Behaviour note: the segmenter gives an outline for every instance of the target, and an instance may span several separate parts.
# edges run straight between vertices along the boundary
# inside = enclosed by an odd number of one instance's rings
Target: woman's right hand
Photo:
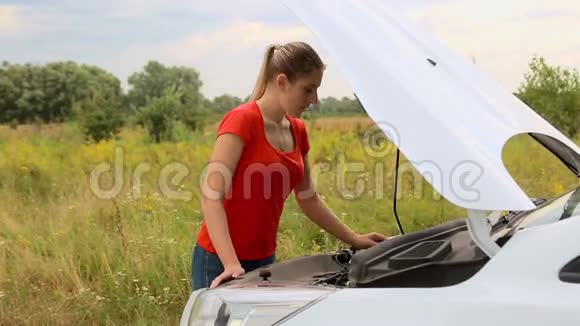
[[[245,270],[241,267],[240,263],[235,265],[227,266],[224,267],[224,272],[217,277],[213,280],[210,286],[210,288],[214,288],[218,286],[220,284],[225,281],[231,280],[233,278],[237,278],[241,276],[245,273]]]

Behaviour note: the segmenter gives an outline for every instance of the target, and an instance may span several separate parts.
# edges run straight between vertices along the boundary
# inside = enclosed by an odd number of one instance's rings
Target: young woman
[[[205,287],[214,287],[225,281],[275,261],[276,237],[280,218],[286,198],[293,190],[299,207],[309,219],[332,235],[356,248],[368,248],[385,239],[379,233],[357,234],[343,224],[323,202],[313,188],[308,163],[309,143],[305,126],[299,118],[309,105],[318,103],[317,89],[320,85],[325,67],[319,56],[308,44],[301,42],[292,42],[287,44],[271,46],[266,51],[257,82],[250,101],[235,108],[225,115],[218,128],[217,138],[201,187],[201,206],[204,219],[192,256],[192,278],[194,290]]]

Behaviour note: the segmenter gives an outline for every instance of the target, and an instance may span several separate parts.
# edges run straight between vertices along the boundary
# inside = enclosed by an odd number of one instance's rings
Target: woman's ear
[[[277,88],[281,90],[281,91],[285,91],[287,89],[289,82],[289,81],[286,75],[282,73],[277,75],[275,81]]]

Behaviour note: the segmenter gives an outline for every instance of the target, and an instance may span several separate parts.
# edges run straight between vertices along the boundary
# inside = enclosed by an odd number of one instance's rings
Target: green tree
[[[7,122],[16,121],[20,123],[27,123],[35,121],[50,122],[61,122],[72,118],[74,105],[87,99],[92,94],[98,92],[105,98],[115,101],[121,96],[120,82],[116,77],[96,66],[82,65],[69,61],[50,63],[46,65],[12,64],[5,62],[0,67],[0,122]]]
[[[76,104],[74,110],[77,120],[87,140],[97,142],[115,137],[119,132],[124,123],[123,116],[121,109],[121,103],[119,98],[105,98],[101,93],[97,93],[83,101]]]
[[[149,61],[145,66],[141,72],[134,73],[129,77],[128,81],[130,89],[127,95],[128,103],[134,108],[139,108],[148,107],[155,99],[166,97],[167,90],[173,90],[179,94],[174,114],[176,118],[180,120],[193,131],[202,126],[205,113],[205,108],[203,104],[204,99],[200,91],[202,84],[197,71],[191,68],[185,67],[167,67],[156,61]]]
[[[34,72],[35,68],[31,65],[14,65],[4,62],[0,69],[0,122],[4,123],[9,122],[16,121],[20,123],[33,121],[38,111],[41,111],[42,105],[39,105],[45,95],[38,90],[34,90],[36,83],[36,77],[38,74]]]
[[[138,109],[137,122],[147,130],[149,135],[154,142],[158,143],[162,141],[169,141],[173,140],[173,133],[175,122],[178,116],[178,110],[181,105],[180,100],[181,94],[173,89],[169,88],[159,97],[156,97],[149,101],[147,105]]]
[[[580,123],[580,77],[577,70],[573,69],[567,69],[557,66],[550,66],[543,57],[534,57],[529,65],[529,72],[526,73],[524,82],[519,87],[517,96],[544,118],[568,136],[574,137],[579,131]]]
[[[310,111],[313,113],[327,115],[359,114],[364,112],[362,108],[356,99],[352,99],[347,97],[342,97],[340,100],[334,97],[327,97],[320,100],[318,104],[313,106],[313,107]]]
[[[188,105],[179,104],[176,108],[176,119],[178,120],[190,130],[194,131],[202,129],[207,119],[208,113],[207,115],[208,110],[206,105],[205,105],[204,101],[196,107],[186,106]]]
[[[212,109],[216,111],[216,112],[225,113],[238,106],[242,103],[242,100],[238,97],[227,94],[226,94],[219,96],[215,97],[211,103],[211,105]]]

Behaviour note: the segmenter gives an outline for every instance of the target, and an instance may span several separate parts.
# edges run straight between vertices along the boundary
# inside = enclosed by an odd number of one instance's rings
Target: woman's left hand
[[[380,233],[372,232],[373,233],[361,234],[355,234],[352,239],[350,243],[354,248],[359,249],[366,249],[371,247],[386,239],[386,237]]]

